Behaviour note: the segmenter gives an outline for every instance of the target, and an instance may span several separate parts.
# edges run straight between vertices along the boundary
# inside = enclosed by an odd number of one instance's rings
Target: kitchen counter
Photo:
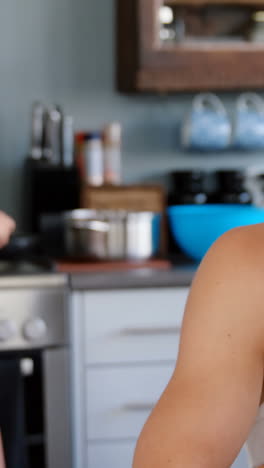
[[[190,263],[182,263],[167,269],[160,269],[144,268],[130,271],[126,271],[82,273],[78,273],[78,272],[70,274],[70,285],[73,290],[101,290],[105,289],[109,290],[118,289],[149,288],[176,287],[190,286],[193,278],[198,267],[198,264]]]
[[[17,289],[24,288],[24,289],[59,287],[67,285],[68,281],[67,275],[63,274],[49,273],[42,274],[20,275],[16,274],[4,275],[0,275],[0,290],[5,289],[3,290],[12,289]]]

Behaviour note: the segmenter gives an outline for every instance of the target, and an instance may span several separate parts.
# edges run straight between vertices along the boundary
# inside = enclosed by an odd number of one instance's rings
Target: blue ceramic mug
[[[264,101],[257,93],[243,93],[238,97],[236,108],[236,115],[233,132],[233,145],[239,149],[252,150],[264,149]]]
[[[182,130],[182,144],[185,148],[194,149],[202,151],[222,150],[228,148],[231,141],[232,127],[224,106],[219,98],[215,95],[211,93],[203,93],[198,95],[194,98],[191,111],[187,119],[184,123]]]

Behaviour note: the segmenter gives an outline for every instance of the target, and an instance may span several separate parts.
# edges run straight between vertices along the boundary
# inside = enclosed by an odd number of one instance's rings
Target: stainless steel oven
[[[0,428],[3,439],[7,468],[72,468],[70,406],[69,344],[67,298],[67,280],[65,276],[51,273],[45,274],[0,276]]]

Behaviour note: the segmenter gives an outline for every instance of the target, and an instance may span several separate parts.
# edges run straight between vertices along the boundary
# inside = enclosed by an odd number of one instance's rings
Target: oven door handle
[[[69,367],[70,359],[70,351],[64,348],[44,350],[43,357],[44,383],[44,401],[46,428],[46,450],[47,466],[50,468],[56,468],[60,467],[67,468],[72,468],[72,454],[71,445],[72,435],[71,431],[70,396],[70,371]]]

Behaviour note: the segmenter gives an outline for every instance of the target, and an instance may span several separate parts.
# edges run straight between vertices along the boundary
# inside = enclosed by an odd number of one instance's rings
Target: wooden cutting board
[[[83,184],[81,191],[81,208],[101,210],[121,210],[137,212],[144,211],[150,211],[160,213],[164,212],[166,205],[165,194],[163,188],[158,185],[128,185],[95,187]]]
[[[171,267],[171,262],[167,260],[161,259],[152,259],[145,261],[128,261],[94,262],[82,262],[78,261],[56,260],[55,263],[55,268],[57,272],[66,273],[83,273],[106,272],[127,271],[145,268],[156,269],[161,269],[166,270]]]

